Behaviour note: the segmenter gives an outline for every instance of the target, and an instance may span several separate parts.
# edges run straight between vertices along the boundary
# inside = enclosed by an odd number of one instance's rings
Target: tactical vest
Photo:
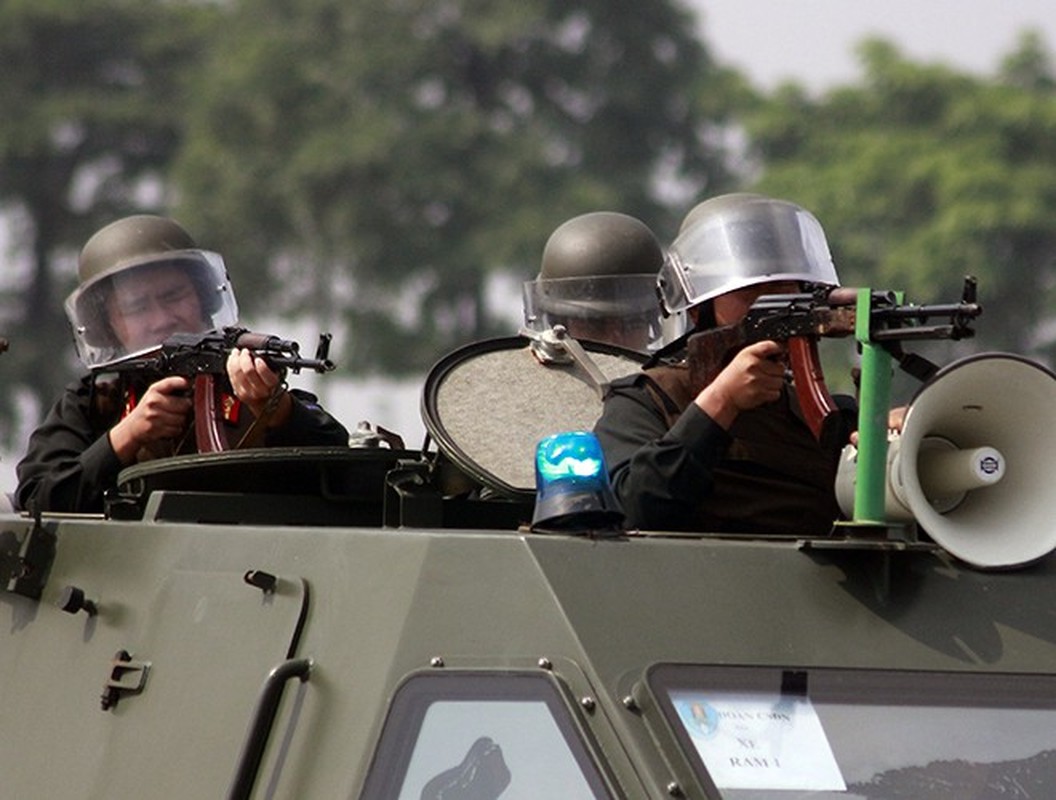
[[[696,528],[702,531],[802,535],[827,535],[841,514],[833,491],[840,451],[826,452],[818,443],[802,417],[795,395],[786,386],[778,401],[739,414],[729,431],[732,442],[724,458],[713,472],[713,489],[696,507]],[[646,387],[670,428],[695,397],[690,386],[688,369],[682,364],[669,364],[645,369]]]

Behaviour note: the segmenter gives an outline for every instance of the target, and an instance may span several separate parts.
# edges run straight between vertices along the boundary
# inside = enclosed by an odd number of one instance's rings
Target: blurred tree
[[[686,185],[721,188],[729,182],[719,136],[739,84],[736,77],[718,68],[695,37],[693,19],[673,0],[363,0],[254,0],[235,4],[220,47],[202,74],[198,104],[175,177],[180,193],[179,216],[211,246],[224,252],[244,308],[292,316],[309,314],[326,326],[345,321],[351,333],[336,341],[346,365],[395,373],[420,372],[444,352],[470,340],[514,331],[489,316],[485,296],[489,275],[505,271],[522,280],[534,276],[547,235],[567,218],[591,209],[621,210],[659,226],[669,223],[670,192]]]
[[[61,300],[76,281],[76,253],[90,232],[133,208],[160,204],[162,196],[161,172],[178,144],[183,104],[179,81],[196,58],[201,37],[198,22],[206,10],[155,0],[8,0],[0,6],[0,106],[5,110],[0,121],[0,209],[11,222],[14,248],[30,256],[23,269],[7,269],[0,321],[12,347],[3,357],[5,390],[0,397],[5,442],[11,444],[14,399],[20,386],[44,409],[71,377],[74,351]]]
[[[1051,360],[1056,352],[1043,324],[1053,317],[1056,276],[1056,97],[1053,69],[1037,34],[1026,33],[995,79],[973,78],[944,67],[915,64],[903,59],[891,43],[870,39],[859,45],[866,76],[862,85],[840,88],[815,101],[795,86],[785,86],[759,108],[748,125],[756,156],[765,169],[758,185],[761,190],[798,201],[816,213],[825,227],[843,282],[906,290],[908,299],[924,303],[956,298],[964,275],[977,275],[985,312],[979,322],[977,346],[1028,353]]]

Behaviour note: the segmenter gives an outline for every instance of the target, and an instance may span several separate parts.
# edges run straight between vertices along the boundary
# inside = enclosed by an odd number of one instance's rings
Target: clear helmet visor
[[[656,293],[656,276],[652,274],[630,274],[567,278],[541,279],[525,282],[523,286],[523,305],[526,328],[541,332],[558,325],[564,326],[574,338],[611,344],[642,352],[656,349],[662,342],[662,313]]]
[[[669,313],[676,313],[715,297],[744,287],[774,281],[791,281],[838,286],[839,281],[822,227],[813,215],[792,203],[761,198],[756,201],[742,203],[702,218],[679,235],[670,247],[658,277],[659,290],[664,307]]]
[[[237,304],[222,257],[216,253],[199,250],[167,252],[102,273],[76,289],[66,300],[65,309],[72,328],[78,355],[90,369],[132,354],[150,350],[175,333],[196,333],[237,324]]]

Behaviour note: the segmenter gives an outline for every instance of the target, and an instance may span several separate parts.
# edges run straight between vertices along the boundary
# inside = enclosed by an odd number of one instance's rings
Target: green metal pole
[[[884,525],[888,417],[891,393],[892,356],[885,350],[871,341],[870,331],[871,289],[859,289],[856,308],[856,338],[861,346],[861,369],[859,406],[858,447],[853,522]]]

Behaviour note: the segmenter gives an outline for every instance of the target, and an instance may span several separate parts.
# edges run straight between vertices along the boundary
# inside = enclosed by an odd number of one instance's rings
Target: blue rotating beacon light
[[[593,433],[584,431],[572,431],[554,434],[541,440],[537,446],[535,466],[536,482],[536,499],[531,527],[532,531],[554,531],[591,533],[597,535],[617,535],[622,529],[624,517],[610,485],[603,453],[599,441]]]

